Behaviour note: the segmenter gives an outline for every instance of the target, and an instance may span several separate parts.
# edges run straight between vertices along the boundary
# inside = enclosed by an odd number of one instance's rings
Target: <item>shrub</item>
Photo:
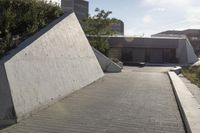
[[[194,84],[196,84],[199,88],[200,86],[200,66],[191,66],[193,67],[185,68],[183,69],[182,72],[184,76]]]
[[[0,57],[3,56],[6,52],[15,47],[22,41],[40,29],[45,26],[53,20],[61,16],[63,13],[60,7],[56,4],[50,3],[52,2],[48,3],[46,1],[38,0],[0,0]]]
[[[200,79],[200,67],[198,67],[196,71],[196,75],[199,81]]]

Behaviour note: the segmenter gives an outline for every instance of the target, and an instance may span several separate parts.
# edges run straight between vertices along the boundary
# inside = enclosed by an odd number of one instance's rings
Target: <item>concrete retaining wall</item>
[[[191,93],[179,77],[173,72],[168,72],[169,77],[171,81],[174,91],[174,92],[178,105],[183,121],[185,125],[186,131],[188,133],[199,133],[200,131],[200,104],[199,104]]]
[[[7,118],[5,116],[6,110],[13,109],[18,121],[19,120],[28,115],[33,111],[37,110],[46,106],[59,99],[64,97],[73,92],[95,81],[100,78],[104,75],[92,49],[88,41],[83,32],[79,23],[74,13],[73,13],[68,16],[64,16],[61,18],[55,21],[48,26],[37,33],[26,41],[19,45],[19,47],[13,50],[6,56],[0,61],[0,70],[3,75],[1,73],[0,78],[1,79],[0,86],[0,96],[0,120]]]

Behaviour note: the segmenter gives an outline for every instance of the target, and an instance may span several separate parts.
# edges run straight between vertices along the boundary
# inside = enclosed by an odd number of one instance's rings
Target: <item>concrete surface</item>
[[[0,108],[0,120],[8,119],[5,113],[10,112],[14,112],[13,115],[16,114],[17,120],[21,120],[24,117],[28,116],[32,111],[36,111],[56,101],[81,88],[99,79],[104,75],[92,49],[74,13],[73,13],[68,16],[64,16],[53,22],[48,26],[43,29],[25,41],[12,51],[0,61],[0,65],[5,68],[4,75],[1,75],[4,80],[0,80],[0,92],[5,92],[0,94],[1,99],[0,105],[4,104]]]
[[[115,73],[122,72],[120,71],[124,68],[114,62],[110,59],[94,48],[93,49],[93,50],[96,56],[103,71],[109,73],[109,72],[111,73]]]
[[[187,88],[180,78],[173,72],[168,72],[169,76],[173,85],[174,90],[177,100],[177,102],[179,106],[180,111],[186,127],[187,132],[190,133],[199,133],[200,131],[200,105],[196,100],[189,90]]]
[[[135,68],[125,67],[122,73],[106,74],[103,78],[88,86],[74,93],[68,97],[48,108],[35,114],[31,117],[7,129],[0,131],[0,133],[47,133],[184,133],[183,124],[178,109],[172,89],[169,79],[166,73],[160,73],[164,70],[160,68],[154,68],[155,71],[145,71],[151,68],[140,68],[145,70],[138,73]]]
[[[200,105],[200,88],[194,84],[192,83],[190,82],[192,81],[190,81],[181,74],[179,76],[186,86],[191,93]]]

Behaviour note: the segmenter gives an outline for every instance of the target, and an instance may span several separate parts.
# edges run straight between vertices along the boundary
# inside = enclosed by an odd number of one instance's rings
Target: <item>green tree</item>
[[[111,11],[107,11],[101,10],[98,8],[95,9],[96,15],[92,16],[90,16],[84,20],[84,30],[87,36],[90,43],[93,47],[97,49],[104,54],[107,55],[109,49],[109,45],[108,42],[109,36],[112,36],[113,34],[113,32],[111,28],[111,25],[117,21],[115,18],[111,18],[109,17],[112,13]]]
[[[30,36],[38,31],[42,28],[49,24],[50,22],[59,17],[63,14],[63,12],[60,7],[56,4],[51,2],[35,0],[0,0],[0,58],[8,51],[11,49],[15,48],[21,42],[26,39]]]

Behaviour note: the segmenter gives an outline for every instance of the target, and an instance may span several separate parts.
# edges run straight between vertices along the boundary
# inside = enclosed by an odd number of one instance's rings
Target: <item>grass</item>
[[[182,73],[184,76],[194,84],[198,86],[200,89],[200,66],[193,66],[195,67],[191,67],[183,68]]]

